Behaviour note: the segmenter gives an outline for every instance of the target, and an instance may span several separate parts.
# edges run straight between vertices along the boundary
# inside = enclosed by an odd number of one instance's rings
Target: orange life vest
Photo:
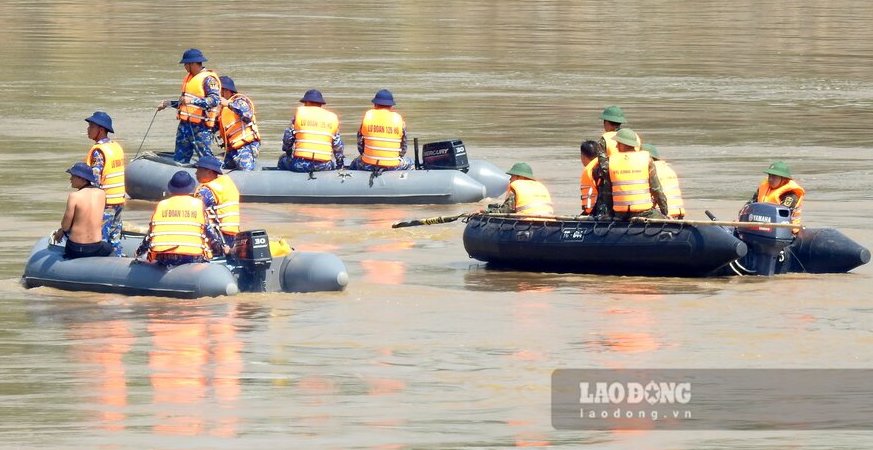
[[[105,192],[107,206],[121,205],[125,203],[125,162],[123,149],[117,142],[111,141],[93,145],[85,158],[85,163],[91,166],[94,164],[93,157],[94,150],[98,150],[102,152],[104,160],[103,169],[99,180],[100,186]]]
[[[212,71],[207,69],[203,69],[196,75],[188,74],[183,81],[182,88],[182,97],[189,101],[195,99],[205,99],[206,93],[203,86],[207,77],[213,77],[219,85],[220,92],[220,82],[218,76]],[[206,110],[189,103],[179,107],[177,117],[179,120],[197,124],[205,121],[206,126],[211,128],[214,127],[219,113],[220,105]]]
[[[532,216],[550,216],[554,215],[550,194],[547,189],[542,183],[532,180],[523,179],[510,182],[509,189],[515,194],[515,213]]]
[[[787,194],[792,193],[797,196],[797,203],[793,206],[791,220],[792,224],[801,224],[801,219],[803,198],[805,194],[805,190],[793,180],[789,178],[788,182],[775,189],[770,189],[768,180],[766,178],[759,186],[757,193],[757,201],[760,202],[782,205],[782,197]]]
[[[215,198],[216,205],[207,210],[207,214],[219,224],[220,231],[224,234],[235,236],[240,231],[239,194],[238,190],[232,179],[227,175],[221,175],[204,185],[210,190]]]
[[[609,158],[609,174],[612,186],[613,210],[618,213],[641,212],[654,208],[649,180],[649,163],[651,159],[649,153],[645,151],[635,152],[618,152]]]
[[[361,157],[362,162],[372,165],[390,167],[396,167],[400,165],[401,160],[400,156],[401,142],[403,134],[404,122],[400,114],[389,109],[380,109],[372,108],[365,115],[360,129],[364,143],[364,152]]]
[[[227,101],[232,102],[240,99],[247,103],[252,112],[252,116],[251,121],[247,123],[242,120],[238,114],[228,107],[222,107],[219,118],[219,131],[227,149],[236,150],[247,144],[260,140],[259,131],[256,122],[255,111],[253,102],[247,97],[241,94],[235,94]]]
[[[599,158],[593,158],[584,168],[580,177],[580,193],[581,207],[583,214],[590,215],[597,200],[598,189],[593,178],[593,172],[596,167],[598,167],[599,162]]]
[[[295,132],[294,150],[292,156],[317,161],[331,161],[333,157],[333,139],[339,128],[339,121],[336,114],[321,107],[301,105],[297,107],[293,125]]]
[[[685,216],[684,202],[682,198],[678,177],[675,172],[666,161],[658,160],[655,164],[657,175],[668,204],[668,217],[673,218],[681,218]]]
[[[187,195],[175,195],[159,202],[151,219],[149,236],[150,240],[148,259],[153,262],[158,254],[169,254],[211,257],[205,233],[206,221],[203,200]]]

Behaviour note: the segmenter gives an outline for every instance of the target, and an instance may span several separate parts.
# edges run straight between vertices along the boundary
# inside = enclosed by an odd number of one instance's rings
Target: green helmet
[[[767,174],[779,176],[785,178],[791,179],[792,175],[789,166],[785,162],[781,161],[775,161],[763,172]]]
[[[639,144],[638,136],[632,129],[628,128],[619,129],[613,139],[617,142],[625,144],[630,146],[635,147]]]
[[[600,119],[621,124],[626,122],[624,114],[621,108],[612,104],[604,109],[600,116]]]
[[[531,167],[527,163],[519,162],[514,164],[510,170],[505,173],[511,175],[515,175],[523,177],[530,179],[534,179]]]
[[[642,152],[643,151],[647,151],[653,159],[660,159],[660,155],[659,152],[656,147],[652,144],[648,143],[644,143],[641,147]]]

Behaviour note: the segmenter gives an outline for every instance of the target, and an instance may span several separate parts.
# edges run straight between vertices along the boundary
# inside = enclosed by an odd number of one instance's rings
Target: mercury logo
[[[580,404],[618,404],[623,403],[638,404],[644,401],[652,405],[659,403],[671,403],[687,404],[691,398],[691,383],[659,382],[651,381],[646,384],[635,382],[598,382],[592,383],[580,382]]]

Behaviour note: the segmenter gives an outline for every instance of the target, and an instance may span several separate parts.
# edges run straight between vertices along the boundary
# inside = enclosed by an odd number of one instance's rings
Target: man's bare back
[[[100,242],[102,238],[101,228],[105,203],[105,191],[92,185],[82,187],[78,190],[69,194],[65,212],[61,223],[61,227],[55,235],[56,240],[59,240],[65,230],[68,239],[79,244],[88,244]]]

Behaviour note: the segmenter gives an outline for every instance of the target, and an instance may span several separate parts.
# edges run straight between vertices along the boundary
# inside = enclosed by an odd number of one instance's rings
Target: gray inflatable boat
[[[246,202],[323,204],[330,203],[353,204],[448,204],[477,202],[487,197],[495,198],[506,192],[509,177],[495,165],[484,161],[468,161],[465,147],[460,140],[425,144],[422,154],[424,162],[419,162],[417,144],[415,153],[417,170],[373,172],[343,169],[343,170],[306,173],[297,173],[270,167],[260,167],[252,171],[232,171],[228,174],[234,181],[240,193],[241,200]],[[181,164],[173,161],[171,153],[149,153],[138,157],[129,163],[125,170],[127,194],[134,199],[159,200],[165,197],[167,183],[176,171],[185,170],[194,175],[195,170],[191,164]]]
[[[92,257],[67,260],[63,258],[64,246],[51,244],[48,237],[40,239],[34,246],[26,263],[22,283],[27,288],[46,286],[66,290],[187,298],[212,297],[236,294],[240,292],[297,292],[342,291],[348,283],[348,274],[342,261],[333,254],[316,252],[292,252],[287,255],[273,258],[269,253],[269,243],[262,229],[241,233],[234,247],[238,257],[231,260],[217,259],[208,263],[186,264],[170,268],[125,257]],[[122,241],[125,254],[133,254],[143,235],[125,233]]]

